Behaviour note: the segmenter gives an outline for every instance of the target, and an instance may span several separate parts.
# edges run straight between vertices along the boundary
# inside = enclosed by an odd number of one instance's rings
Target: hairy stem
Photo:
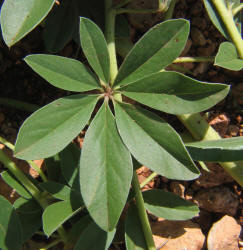
[[[108,47],[109,54],[110,60],[110,85],[112,86],[113,84],[118,71],[117,60],[116,56],[115,37],[115,21],[116,13],[115,9],[112,8],[113,2],[112,0],[105,0],[105,35]]]
[[[136,171],[134,171],[133,176],[132,183],[132,187],[134,191],[135,195],[136,205],[138,213],[142,227],[144,235],[147,245],[148,250],[156,250],[153,239],[152,235],[152,231],[149,222],[145,207],[144,206],[144,202],[141,190],[140,191],[140,186],[137,175]]]
[[[231,10],[227,9],[227,7],[224,2],[225,1],[219,0],[212,0],[212,2],[217,10],[218,14],[220,15],[221,19],[223,22],[232,41],[237,49],[238,53],[240,58],[243,59],[243,41],[239,32],[235,24]]]
[[[165,14],[164,20],[167,20],[172,19],[174,11],[175,6],[177,2],[177,0],[171,0],[170,6],[169,7]]]
[[[215,140],[222,139],[220,136],[208,123],[199,113],[194,113],[196,114],[191,114],[179,115],[177,116],[180,120],[190,132],[194,138],[195,139],[199,141],[200,140]],[[225,170],[227,172],[242,186],[243,186],[243,161],[239,161],[235,162],[221,162],[219,163]]]

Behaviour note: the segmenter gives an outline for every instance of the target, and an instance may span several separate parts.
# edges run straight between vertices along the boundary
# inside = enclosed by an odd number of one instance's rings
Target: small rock
[[[179,182],[177,181],[173,181],[170,183],[170,187],[171,191],[172,192],[181,197],[184,198],[185,188],[185,186]]]
[[[232,192],[231,192],[229,188],[220,186],[221,187],[215,187],[201,190],[195,195],[194,200],[199,206],[201,208],[209,212],[214,212],[221,213],[234,216],[236,214],[239,203],[239,202],[236,195]]]
[[[209,124],[219,133],[221,137],[224,137],[225,133],[226,134],[230,120],[226,114],[216,114],[211,117],[209,117]]]
[[[207,26],[207,24],[205,18],[198,17],[194,17],[191,22],[191,24],[195,26],[201,30],[205,30]]]
[[[202,169],[200,177],[194,182],[193,187],[194,189],[198,189],[195,187],[199,187],[208,188],[218,186],[222,184],[232,182],[234,181],[232,177],[218,164],[216,163],[206,163],[207,166],[210,171],[211,172],[206,171]]]
[[[214,52],[216,48],[216,46],[213,42],[212,44],[210,44],[205,47],[201,47],[197,49],[197,55],[200,56],[211,56]]]
[[[191,221],[170,221],[159,218],[158,222],[151,222],[151,226],[155,243],[157,249],[166,250],[180,250],[185,249],[196,250],[200,250],[203,248],[205,237],[200,228],[198,224],[194,223]]]
[[[237,136],[239,132],[240,129],[239,128],[237,125],[229,125],[227,133],[228,134],[233,137]]]
[[[196,76],[202,74],[204,74],[208,69],[210,65],[209,63],[202,62],[200,63],[199,63],[197,67],[193,70],[193,75]]]
[[[235,250],[239,249],[238,244],[238,239],[241,231],[241,227],[233,217],[227,216],[225,216],[215,223],[213,225],[209,232],[207,239],[207,244],[208,250]]]
[[[194,45],[198,46],[202,46],[206,45],[206,40],[203,34],[200,30],[196,28],[192,28],[191,30],[191,34],[192,40]]]

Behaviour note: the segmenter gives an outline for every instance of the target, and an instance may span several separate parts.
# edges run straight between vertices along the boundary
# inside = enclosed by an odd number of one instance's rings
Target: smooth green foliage
[[[101,229],[92,221],[90,223],[85,229],[82,233],[76,245],[75,246],[74,250],[86,249],[89,250],[97,250],[97,246],[100,249],[105,250],[109,249],[110,244],[111,244],[115,234],[116,230],[114,228],[114,230],[110,232],[106,232]]]
[[[32,198],[32,197],[29,192],[25,189],[23,185],[16,180],[8,171],[5,171],[1,173],[2,180],[3,179],[11,188],[15,189],[18,194],[23,197],[28,199]]]
[[[207,11],[210,18],[213,23],[216,27],[227,40],[231,41],[231,39],[224,24],[221,19],[221,18],[216,9],[214,5],[211,0],[203,0]],[[234,18],[234,20],[237,25],[240,32],[241,32],[241,25],[240,16],[238,15],[237,14]],[[236,4],[240,3],[240,0],[230,0],[230,2]],[[224,1],[225,3],[225,0],[221,0]]]
[[[2,33],[5,43],[10,47],[16,43],[28,33],[36,27],[45,17],[51,9],[56,0],[44,0],[46,1],[38,0],[5,0],[2,7],[1,12],[1,23]]]
[[[115,106],[117,126],[122,139],[125,144],[134,157],[142,164],[159,174],[171,179],[188,180],[198,178],[199,172],[189,155],[179,136],[173,128],[161,118],[149,111],[126,104],[120,104],[116,103]]]
[[[60,2],[60,5],[54,7],[53,11],[47,16],[45,24],[44,35],[44,39],[45,45],[47,50],[55,53],[61,50],[72,38],[76,25],[79,21],[77,4],[77,0],[67,0]]]
[[[61,162],[60,163],[62,174],[64,177],[69,186],[76,190],[80,190],[79,178],[78,174],[81,151],[74,143],[70,143],[64,150],[59,153]]]
[[[0,248],[3,250],[19,250],[21,249],[22,237],[22,230],[20,221],[15,210],[12,206],[10,202],[5,199],[4,197],[0,196]],[[13,239],[14,236],[14,241]]]
[[[104,36],[102,32],[97,25],[90,20],[84,17],[80,18],[80,29],[81,45],[84,53],[89,63],[99,77],[103,82],[108,83],[110,75],[110,62],[108,50],[106,41]]]
[[[34,113],[25,121],[20,130],[18,136],[15,147],[15,157],[22,159],[39,159],[51,156],[60,151],[73,140],[89,121],[91,114],[97,101],[97,95],[91,95],[87,96],[81,95],[73,95],[67,97],[61,98],[45,106]]]
[[[36,72],[51,84],[59,88],[66,90],[80,92],[91,90],[99,88],[99,84],[97,80],[93,74],[80,62],[76,60],[64,57],[52,55],[42,54],[37,54],[35,55],[30,55],[25,58],[25,62]]]
[[[136,81],[145,77],[153,73],[157,72],[165,67],[170,64],[179,56],[185,45],[188,37],[189,31],[189,21],[182,19],[176,20],[170,20],[156,25],[147,32],[135,45],[125,59],[119,70],[118,74],[115,81],[115,85],[124,85]]]
[[[41,207],[33,200],[27,200],[22,198],[18,198],[13,205],[15,208],[21,223],[22,229],[22,244],[26,241],[41,227],[42,223],[42,218],[41,220],[42,212]]]
[[[61,200],[66,200],[66,201],[70,200],[71,192],[72,192],[71,188],[63,184],[51,181],[47,181],[47,182],[42,183],[41,182],[40,187],[49,193],[54,197]]]
[[[142,228],[135,205],[133,204],[131,205],[130,205],[126,216],[125,227],[125,237],[126,249],[129,250],[143,250],[147,248],[146,242],[144,236],[142,229]]]
[[[46,235],[49,236],[55,231],[65,222],[73,216],[80,210],[80,206],[76,205],[78,204],[73,204],[69,201],[61,201],[53,204],[49,206],[45,209],[42,217],[43,223],[43,229]]]
[[[232,70],[237,71],[241,70],[243,67],[243,60],[238,58],[237,49],[236,51],[235,45],[229,42],[225,42],[220,44],[219,50],[216,56],[214,64],[221,67]]]
[[[82,150],[82,156],[80,162],[80,179],[81,193],[87,208],[91,216],[95,221],[103,230],[108,231],[113,230],[117,223],[127,198],[131,182],[133,169],[131,157],[127,149],[122,142],[117,130],[114,117],[109,108],[108,104],[105,102],[100,109],[91,124],[86,134]]]
[[[187,201],[176,195],[172,193],[157,189],[152,189],[154,190],[150,190],[143,192],[143,196],[145,204],[146,209],[150,212],[158,217],[160,217],[164,218],[168,220],[186,220],[190,219],[195,216],[199,213],[199,209],[198,208],[194,203]]]
[[[233,137],[231,138],[208,141],[201,141],[197,142],[189,143],[186,144],[188,150],[193,159],[197,161],[219,162],[225,162],[238,161],[243,160],[243,138],[241,137]]]
[[[121,88],[122,93],[128,97],[148,106],[172,114],[183,114],[200,112],[213,106],[224,98],[227,94],[230,86],[222,84],[215,84],[202,82],[195,80],[180,73],[174,72],[158,72],[142,79],[126,85]]]

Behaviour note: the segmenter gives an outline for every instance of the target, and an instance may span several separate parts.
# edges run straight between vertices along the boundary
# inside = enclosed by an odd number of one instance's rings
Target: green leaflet
[[[227,94],[229,90],[229,86],[224,84],[216,84],[197,81],[180,73],[174,72],[158,72],[142,79],[126,85],[120,89],[124,95],[150,107],[172,114],[184,114],[200,112],[213,106],[223,99]]]
[[[60,151],[75,138],[88,122],[95,105],[98,99],[98,95],[91,95],[87,96],[81,95],[74,95],[62,98],[61,98],[45,106],[32,114],[23,124],[20,129],[15,146],[15,157],[22,159],[29,159],[27,160],[45,158],[54,155]]]
[[[89,63],[99,77],[104,83],[108,83],[109,82],[110,72],[110,61],[109,54],[106,41],[104,36],[102,32],[98,26],[90,20],[84,17],[80,18],[80,33],[81,45],[84,53]]]
[[[172,127],[162,119],[149,111],[140,108],[125,104],[121,104],[115,103],[116,121],[119,133],[124,143],[137,161],[151,169],[157,173],[171,179],[190,180],[197,178],[199,174],[199,172],[189,155],[180,137]]]
[[[235,45],[229,42],[223,42],[225,43],[221,43],[217,54],[215,60],[215,65],[228,69],[236,71],[241,70],[243,67],[243,60],[238,58],[237,49],[236,51]]]
[[[189,21],[182,19],[176,20],[170,20],[156,25],[149,30],[135,45],[125,59],[119,70],[118,74],[115,81],[115,85],[124,85],[138,80],[153,73],[157,72],[173,62],[180,54],[184,47],[186,43],[188,37],[189,31]]]
[[[84,230],[81,234],[80,238],[79,238],[77,243],[75,246],[74,250],[78,250],[82,249],[87,250],[97,250],[97,246],[100,249],[108,250],[110,245],[111,244],[115,234],[116,230],[114,228],[114,230],[110,232],[106,232],[101,229],[97,225],[97,224],[92,221],[90,223]]]
[[[64,57],[52,55],[42,54],[38,54],[34,55],[30,55],[25,58],[25,62],[36,72],[51,84],[59,88],[72,91],[81,92],[96,89],[100,87],[98,82],[94,75],[80,62],[76,60]]]
[[[131,156],[121,140],[116,127],[114,117],[105,101],[93,120],[86,134],[82,150],[82,156],[80,162],[80,181],[81,193],[85,204],[91,216],[98,225],[105,231],[110,231],[114,229],[117,223],[127,198],[130,187],[133,172]]]
[[[16,190],[17,193],[21,196],[25,198],[30,199],[32,198],[31,194],[26,190],[24,186],[15,179],[12,174],[7,171],[3,171],[5,172],[1,172],[1,176],[6,183],[12,188]]]
[[[172,193],[157,189],[152,189],[154,190],[150,190],[143,192],[143,196],[145,204],[145,208],[150,212],[158,217],[160,217],[164,218],[168,220],[186,220],[190,219],[195,216],[199,213],[199,209],[198,208],[194,203],[187,201],[176,195]]]
[[[3,250],[19,250],[21,249],[22,241],[22,230],[20,221],[15,210],[9,201],[8,201],[2,196],[0,196],[0,248]],[[13,237],[14,235],[14,239],[13,241]]]
[[[126,249],[129,250],[142,250],[147,249],[147,245],[145,240],[143,231],[142,230],[142,226],[139,218],[138,213],[134,204],[131,204],[129,207],[126,217],[125,226],[125,237]]]
[[[243,138],[241,137],[235,137],[231,138],[217,140],[207,141],[203,141],[188,143],[186,145],[189,152],[193,159],[197,161],[219,162],[225,162],[238,161],[243,160]]]
[[[56,0],[47,0],[43,1],[37,0],[5,0],[1,9],[1,23],[2,33],[5,43],[10,47],[21,39],[28,33],[36,27],[45,17],[51,9]]]
[[[53,10],[46,18],[45,27],[43,35],[44,40],[46,48],[49,52],[55,53],[63,49],[63,48],[72,38],[76,25],[79,21],[79,16],[78,9],[77,0],[70,0],[66,1],[62,1],[59,6],[55,6]]]
[[[15,208],[18,214],[18,216],[20,220],[22,228],[22,243],[26,242],[27,240],[31,238],[31,237],[42,225],[42,218],[41,220],[42,212],[41,207],[33,200],[27,200],[22,198],[18,198],[13,205]]]
[[[79,203],[74,204],[70,201],[61,201],[53,204],[49,206],[45,209],[42,217],[43,223],[43,229],[46,235],[49,236],[55,231],[65,222],[73,216],[78,212],[79,212],[81,207],[77,204]]]

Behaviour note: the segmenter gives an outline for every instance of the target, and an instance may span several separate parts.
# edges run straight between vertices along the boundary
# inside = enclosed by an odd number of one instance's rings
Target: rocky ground
[[[154,237],[158,249],[169,250],[185,249],[192,250],[200,249],[219,250],[232,250],[243,249],[241,230],[243,223],[243,189],[223,170],[219,164],[208,163],[207,166],[210,172],[203,170],[200,178],[191,182],[182,182],[170,180],[159,176],[146,185],[144,189],[159,188],[173,192],[185,199],[195,202],[200,208],[200,214],[196,217],[189,221],[177,222],[167,221],[161,218],[155,218],[151,216],[151,220]],[[71,94],[65,91],[58,90],[47,83],[31,70],[22,60],[23,56],[33,53],[39,53],[45,51],[41,36],[42,28],[38,28],[10,50],[0,41],[0,97],[6,97],[24,101],[41,106],[63,96]],[[243,109],[243,76],[242,71],[236,72],[222,69],[214,66],[210,63],[187,63],[181,65],[188,75],[203,81],[227,83],[231,85],[231,91],[226,99],[206,113],[209,122],[219,133],[223,138],[243,135],[243,125],[242,121]],[[219,45],[224,39],[211,23],[205,11],[202,1],[194,0],[180,0],[175,9],[174,18],[184,18],[190,20],[191,24],[190,38],[182,56],[206,56],[215,55]],[[0,135],[14,144],[20,126],[30,113],[5,106],[0,104]],[[131,32],[134,40],[155,23],[161,20],[162,16],[158,14],[151,14],[147,15],[131,15],[127,17],[131,25]],[[18,197],[14,190],[11,190],[0,178],[0,193],[12,202]],[[68,57],[74,57],[77,53],[77,45],[71,41],[59,54]],[[138,170],[140,183],[152,173],[145,166]],[[25,171],[38,178],[37,174],[28,168],[25,163],[17,159],[17,164]],[[149,1],[135,0],[135,6],[148,8],[154,4],[147,6]],[[177,129],[184,130],[175,118],[168,118]],[[77,141],[82,142],[83,133]],[[39,248],[35,246],[30,250]],[[0,144],[1,149],[4,146]],[[37,164],[41,165],[41,161]]]

